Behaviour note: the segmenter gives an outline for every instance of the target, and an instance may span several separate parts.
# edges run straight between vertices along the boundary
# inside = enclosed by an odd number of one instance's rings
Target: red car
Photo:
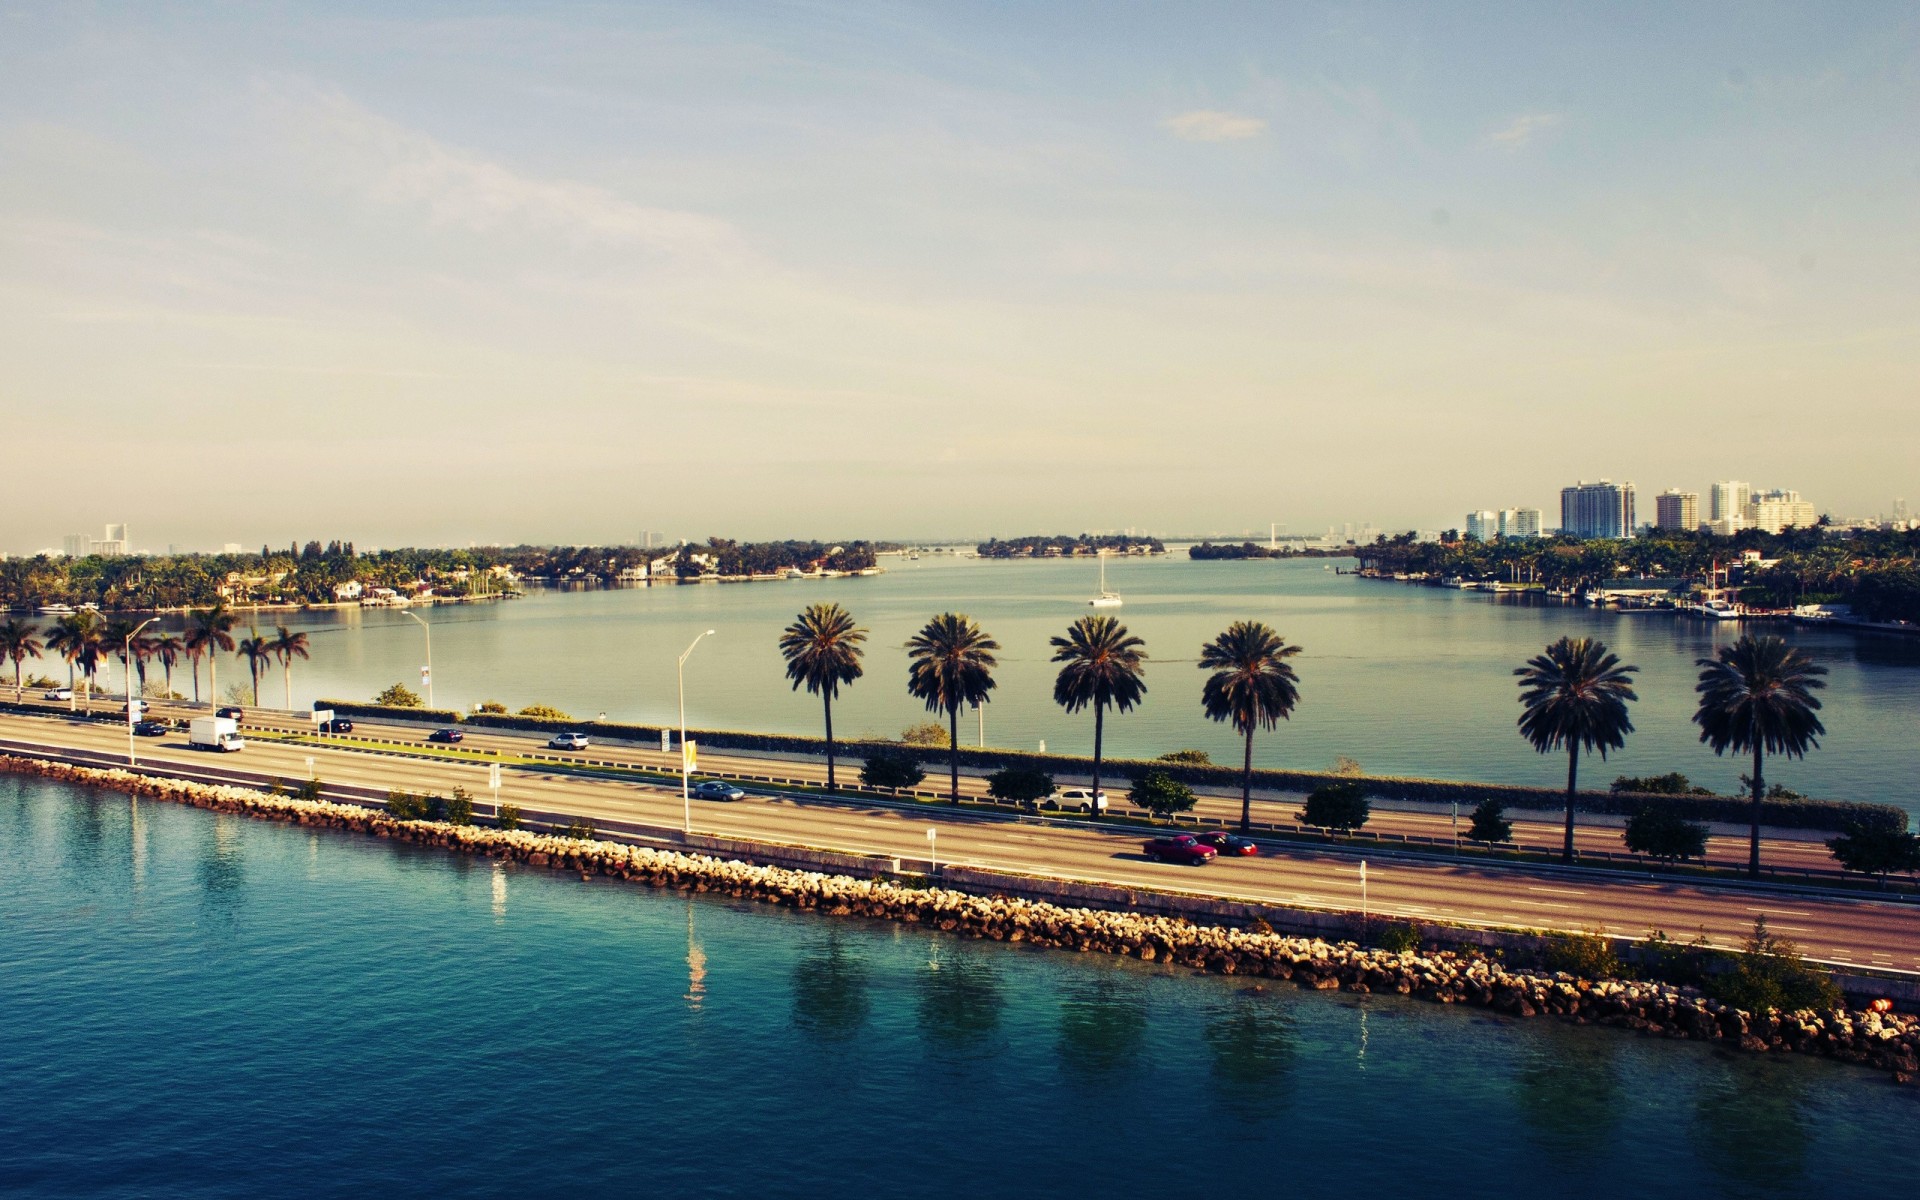
[[[1152,839],[1144,843],[1144,849],[1147,856],[1158,861],[1198,866],[1206,864],[1215,858],[1218,852],[1211,846],[1205,844],[1192,834],[1180,834],[1175,836]]]
[[[1197,835],[1197,839],[1201,844],[1213,847],[1220,854],[1226,856],[1250,856],[1259,854],[1258,845],[1250,839],[1227,831],[1211,831]]]

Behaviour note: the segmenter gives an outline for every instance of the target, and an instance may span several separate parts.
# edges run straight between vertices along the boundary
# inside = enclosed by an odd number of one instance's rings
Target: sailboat
[[[1121,596],[1109,590],[1106,584],[1104,570],[1105,553],[1100,551],[1097,555],[1100,565],[1100,590],[1098,595],[1088,601],[1089,605],[1096,608],[1116,608],[1121,606],[1123,602]]]

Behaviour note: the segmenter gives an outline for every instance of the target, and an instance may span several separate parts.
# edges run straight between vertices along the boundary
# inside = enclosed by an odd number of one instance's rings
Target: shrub
[[[567,721],[572,720],[570,714],[555,707],[543,704],[534,704],[521,708],[518,715],[525,717],[550,720]]]
[[[1504,806],[1495,798],[1486,798],[1474,809],[1469,829],[1465,836],[1468,840],[1488,844],[1510,842],[1512,835],[1512,823],[1504,818]]]
[[[1137,807],[1146,808],[1158,819],[1167,819],[1176,813],[1190,811],[1197,803],[1197,796],[1191,787],[1175,778],[1163,769],[1154,768],[1146,771],[1132,781],[1130,789],[1130,802]]]
[[[276,776],[269,779],[266,791],[266,795],[278,797],[286,795],[286,790],[282,780]]]
[[[898,790],[916,787],[926,776],[916,755],[909,749],[894,747],[878,747],[868,754],[862,766],[861,775],[863,783],[870,787]]]
[[[1362,766],[1358,760],[1344,754],[1335,756],[1333,764],[1333,774],[1340,777],[1355,778],[1360,777],[1363,773]]]
[[[1612,939],[1597,933],[1559,933],[1548,935],[1541,957],[1543,965],[1549,970],[1562,972],[1589,979],[1619,978],[1622,973],[1622,966]]]
[[[1209,752],[1197,749],[1181,749],[1159,755],[1155,761],[1189,765],[1213,766]]]
[[[1661,775],[1645,777],[1619,776],[1613,782],[1609,790],[1614,794],[1631,793],[1678,796],[1685,795],[1710,796],[1715,794],[1709,789],[1693,785],[1686,775],[1676,772]]]
[[[1308,825],[1347,834],[1364,826],[1370,818],[1370,806],[1364,785],[1357,782],[1328,783],[1308,794],[1301,818]]]
[[[464,788],[456,785],[450,798],[444,802],[442,819],[454,825],[472,825],[473,805],[471,796]]]
[[[1676,985],[1701,987],[1720,970],[1719,964],[1726,960],[1727,955],[1709,946],[1704,932],[1699,933],[1694,940],[1683,945],[1675,942],[1662,930],[1654,929],[1638,948],[1638,957],[1643,967],[1642,974]]]
[[[475,711],[480,713],[504,715],[510,711],[505,704],[496,700],[488,700],[477,705]]]
[[[310,778],[299,783],[292,792],[293,797],[301,800],[316,801],[322,799],[322,786],[318,778]]]
[[[521,813],[518,806],[510,803],[501,803],[495,821],[496,827],[503,830],[514,830],[519,828],[521,823]]]
[[[928,722],[910,726],[902,731],[900,738],[902,744],[915,747],[947,750],[951,745],[950,733],[947,728],[936,723]]]
[[[374,704],[403,708],[420,708],[424,706],[421,697],[402,683],[395,683],[374,696]]]
[[[1055,789],[1055,777],[1035,767],[1013,766],[1004,768],[988,777],[988,793],[997,799],[1020,804],[1034,804],[1051,795]]]
[[[1401,953],[1418,950],[1420,946],[1420,927],[1412,921],[1388,919],[1375,924],[1370,940],[1374,947],[1393,953]]]
[[[1670,863],[1704,857],[1708,835],[1708,826],[1687,821],[1664,805],[1652,804],[1628,819],[1622,839],[1629,851]]]
[[[1758,917],[1741,953],[1735,956],[1732,970],[1705,980],[1706,990],[1717,999],[1757,1015],[1771,1008],[1789,1012],[1805,1009],[1831,1009],[1841,1004],[1841,992],[1829,974],[1806,964],[1792,941],[1770,934],[1764,915]]]
[[[557,836],[578,840],[590,841],[595,839],[596,831],[591,821],[582,817],[575,817],[570,819],[567,825],[556,832]]]
[[[1263,917],[1257,915],[1248,922],[1246,927],[1247,931],[1256,934],[1270,934],[1274,932],[1272,925]]]
[[[394,789],[389,792],[386,802],[387,813],[395,819],[405,821],[421,821],[429,818],[429,806],[425,797]]]
[[[1827,845],[1835,860],[1847,871],[1878,876],[1883,885],[1888,874],[1920,872],[1920,836],[1904,831],[1856,826],[1840,836],[1828,841]]]

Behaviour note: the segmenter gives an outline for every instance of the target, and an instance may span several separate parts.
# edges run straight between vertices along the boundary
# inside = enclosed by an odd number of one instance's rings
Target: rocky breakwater
[[[1434,1003],[1471,1005],[1523,1019],[1545,1016],[1630,1029],[1645,1035],[1712,1042],[1749,1051],[1813,1054],[1871,1066],[1908,1085],[1920,1080],[1920,1017],[1861,1009],[1749,1013],[1685,988],[1649,981],[1599,979],[1514,968],[1474,952],[1390,951],[1247,929],[1197,925],[1177,917],[1066,907],[1040,901],[777,867],[652,847],[516,830],[401,820],[359,805],[299,799],[247,789],[0,756],[0,768],[221,811],[422,844],[590,877],[609,877],[657,888],[721,894],[836,916],[856,916],[922,925],[961,936],[1136,958],[1199,971],[1292,983],[1301,988],[1404,995]]]

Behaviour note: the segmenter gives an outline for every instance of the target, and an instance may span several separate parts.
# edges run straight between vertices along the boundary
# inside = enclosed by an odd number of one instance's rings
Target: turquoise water
[[[1695,1046],[1372,997],[1273,989],[1099,956],[1062,954],[603,883],[3,776],[0,783],[0,1192],[31,1196],[298,1196],[648,1194],[675,1196],[1405,1195],[1865,1196],[1906,1194],[1920,1093],[1837,1063],[1756,1060]]]
[[[1738,633],[1724,625],[1671,615],[1629,615],[1562,606],[1528,606],[1491,596],[1337,577],[1325,562],[1193,562],[1182,556],[1109,563],[1109,583],[1126,598],[1118,616],[1149,644],[1148,695],[1141,709],[1108,719],[1108,751],[1135,757],[1200,746],[1222,761],[1239,762],[1238,739],[1199,713],[1198,648],[1236,618],[1264,619],[1304,650],[1298,659],[1302,704],[1284,728],[1256,740],[1256,761],[1269,767],[1326,768],[1342,754],[1379,773],[1563,786],[1564,759],[1536,755],[1517,736],[1513,668],[1562,634],[1599,636],[1641,669],[1635,733],[1622,754],[1586,767],[1585,780],[1602,786],[1616,775],[1681,771],[1715,790],[1736,791],[1745,764],[1718,758],[1699,744],[1690,721],[1697,659]],[[835,711],[839,733],[890,735],[929,716],[905,692],[905,641],[930,616],[949,607],[972,614],[1002,643],[1000,683],[984,716],[989,745],[1090,752],[1091,714],[1068,717],[1052,703],[1048,638],[1083,613],[1097,582],[1093,562],[995,562],[932,556],[916,561],[888,557],[888,573],[872,578],[539,593],[509,603],[432,609],[436,702],[461,707],[486,699],[556,705],[578,716],[656,722],[677,717],[675,660],[697,634],[713,628],[686,665],[686,710],[693,726],[818,733],[819,702],[789,689],[775,647],[779,629],[807,602],[839,600],[871,631],[866,677],[847,690]],[[1780,626],[1829,670],[1825,743],[1804,762],[1770,762],[1769,777],[1809,794],[1920,806],[1914,785],[1915,747],[1920,745],[1920,639]],[[396,679],[417,685],[424,646],[421,628],[396,611],[355,610],[302,614],[295,623],[311,632],[313,659],[293,671],[295,703],[331,696],[365,699]],[[280,704],[284,689],[277,673],[263,685],[263,699]],[[221,691],[244,674],[231,660],[221,666]],[[980,726],[967,715],[962,740],[977,741]]]

